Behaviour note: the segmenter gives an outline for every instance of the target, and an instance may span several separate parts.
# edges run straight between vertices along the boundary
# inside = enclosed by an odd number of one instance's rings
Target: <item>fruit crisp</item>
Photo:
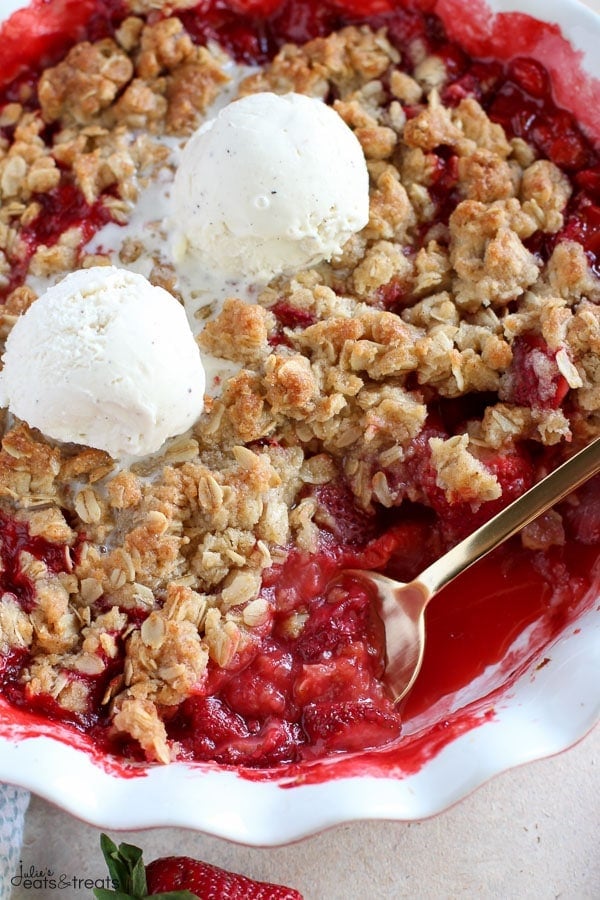
[[[156,241],[147,243],[127,228],[146,189],[174,178],[172,148],[186,139],[220,99],[262,91],[304,93],[330,103],[361,142],[370,174],[370,221],[330,262],[272,281],[254,301],[235,295],[197,311],[201,352],[230,364],[193,429],[150,458],[126,463],[93,448],[55,443],[4,412],[0,457],[1,583],[0,625],[4,694],[10,701],[72,724],[123,755],[165,763],[177,757],[261,766],[390,743],[400,736],[400,716],[379,681],[383,667],[381,633],[359,588],[328,587],[335,573],[350,565],[385,569],[407,579],[529,486],[549,468],[600,432],[600,273],[598,237],[600,173],[597,153],[568,115],[553,104],[545,70],[531,59],[504,64],[473,61],[446,39],[438,21],[403,9],[366,20],[320,19],[308,2],[305,40],[288,40],[285,11],[269,18],[270,29],[216,4],[128,2],[103,4],[87,35],[39,73],[26,71],[5,88],[0,108],[0,328],[2,342],[43,285],[78,267],[145,264],[151,280],[181,297],[177,270]],[[578,518],[575,500],[525,529],[521,540],[534,553],[564,544],[566,533],[593,544],[600,534]],[[89,240],[109,222],[120,226],[115,250]],[[246,65],[240,80],[230,54]]]

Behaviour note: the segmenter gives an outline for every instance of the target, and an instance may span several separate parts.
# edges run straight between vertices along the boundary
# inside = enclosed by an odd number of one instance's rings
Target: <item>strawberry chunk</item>
[[[534,468],[530,457],[523,446],[502,454],[489,452],[483,460],[488,468],[496,475],[502,490],[502,497],[497,501],[490,501],[504,506],[511,502],[531,487],[534,480]]]
[[[394,277],[386,284],[380,286],[376,292],[377,301],[382,308],[388,310],[393,310],[397,307],[402,307],[404,298],[410,298],[410,287],[407,281]]]
[[[403,501],[407,499],[419,502],[426,501],[427,493],[427,484],[431,477],[430,452],[429,441],[430,437],[448,437],[447,433],[441,422],[437,422],[437,417],[430,416],[419,434],[413,439],[405,450],[403,458],[386,469],[386,475],[390,491],[395,498],[395,505],[400,506]]]
[[[400,715],[394,711],[391,703],[389,712],[366,700],[353,701],[309,704],[304,708],[303,725],[312,744],[328,751],[357,751],[379,747],[400,737],[401,727]]]
[[[551,96],[550,81],[547,70],[538,62],[530,58],[519,57],[512,60],[509,66],[508,71],[508,77],[533,97],[542,98]]]
[[[539,335],[525,334],[516,338],[512,346],[513,358],[510,366],[504,377],[499,394],[501,400],[520,405],[545,409],[555,409],[560,406],[569,389],[569,385],[559,369],[556,360],[556,355]]]
[[[294,695],[300,705],[305,706],[312,702],[317,703],[335,700],[358,700],[367,697],[371,686],[365,663],[365,652],[358,646],[351,648],[348,654],[334,659],[302,666],[301,673],[294,685]]]
[[[403,506],[403,520],[387,529],[382,535],[371,542],[363,549],[356,552],[351,551],[344,553],[344,564],[347,568],[384,569],[392,577],[405,582],[410,581],[442,554],[443,550],[439,537],[439,533],[432,516],[423,511],[412,511]]]
[[[250,718],[246,721],[221,698],[213,696],[204,698],[190,698],[184,703],[176,721],[170,725],[169,736],[184,741],[191,749],[195,760],[214,760],[222,764],[266,767],[295,760],[304,741],[300,726],[293,722],[269,715],[267,711],[263,712],[264,721]],[[243,676],[235,679],[244,683]]]
[[[563,515],[570,533],[577,540],[587,545],[600,544],[600,478],[596,477],[577,491],[577,504],[565,507]]]
[[[263,578],[263,588],[273,594],[279,619],[284,618],[292,610],[321,595],[339,569],[340,549],[322,540],[319,554],[312,555],[292,550],[283,566],[275,566],[266,572]]]
[[[223,747],[236,738],[248,736],[248,728],[242,717],[233,711],[217,697],[191,697],[182,704],[181,714],[188,723],[188,728],[193,737],[194,751],[200,759],[209,759],[214,754],[220,754]]]
[[[567,111],[560,109],[556,109],[538,118],[531,129],[530,140],[546,156],[559,167],[566,170],[575,172],[586,167],[590,163],[591,153],[587,142],[578,128],[573,116]]]
[[[292,328],[306,328],[316,322],[316,317],[311,311],[295,306],[284,300],[279,300],[270,309],[277,319],[279,324],[283,327]]]
[[[500,498],[482,503],[477,507],[473,507],[469,502],[449,502],[444,492],[436,485],[434,479],[428,486],[428,501],[437,514],[441,531],[448,544],[454,544],[482,525],[531,486],[534,479],[534,469],[528,451],[522,446],[510,452],[493,454],[491,451],[483,455],[482,461],[496,475],[502,492]]]
[[[276,646],[266,642],[251,664],[243,670],[239,677],[231,679],[223,691],[223,696],[233,709],[245,717],[263,718],[270,715],[281,716],[285,715],[291,690],[293,658],[291,654]]]
[[[578,186],[588,194],[596,203],[600,203],[600,164],[595,165],[597,166],[578,172],[574,177],[574,180]]]
[[[339,544],[346,546],[364,545],[377,535],[377,523],[376,516],[358,507],[353,494],[346,482],[341,479],[335,482],[317,486],[314,491],[318,506],[314,519],[319,526],[328,530],[335,538]]]
[[[382,635],[374,614],[370,596],[361,584],[345,578],[343,585],[332,589],[327,600],[314,607],[306,624],[295,644],[295,651],[305,662],[315,662],[330,659],[339,654],[350,644],[357,641],[364,642],[372,658],[377,659],[381,653]]]
[[[247,738],[232,741],[222,752],[221,757],[217,761],[235,765],[241,765],[259,768],[273,767],[283,763],[295,762],[300,759],[300,751],[305,743],[305,737],[299,724],[285,720],[272,717],[255,732]]]
[[[567,240],[573,240],[581,243],[587,254],[595,274],[600,276],[600,199],[595,203],[584,194],[579,196],[572,206],[566,218],[564,227],[556,237],[556,242]],[[589,176],[591,180],[594,173]]]
[[[432,181],[429,187],[429,195],[436,205],[438,219],[443,222],[447,222],[458,201],[456,190],[458,182],[458,156],[445,147],[441,147],[434,153],[428,154],[428,159],[433,166]]]

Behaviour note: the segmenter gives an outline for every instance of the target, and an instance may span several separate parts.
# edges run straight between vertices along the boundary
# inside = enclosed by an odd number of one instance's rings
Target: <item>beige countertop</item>
[[[256,878],[286,883],[302,891],[306,900],[390,900],[401,898],[443,900],[450,898],[559,900],[596,900],[600,895],[600,727],[596,729],[580,743],[557,757],[537,762],[498,776],[452,809],[432,819],[418,823],[362,822],[342,826],[291,846],[267,849],[248,848],[193,832],[172,828],[110,834],[117,843],[123,840],[143,847],[146,860],[168,854],[188,854]],[[75,879],[102,879],[106,874],[99,847],[100,831],[77,820],[35,797],[27,814],[22,860],[23,870],[52,871],[73,885]],[[91,897],[91,890],[71,887],[53,891],[15,888],[11,900]]]

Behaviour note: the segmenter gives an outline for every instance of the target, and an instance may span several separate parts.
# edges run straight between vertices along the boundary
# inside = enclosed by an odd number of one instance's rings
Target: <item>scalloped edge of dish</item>
[[[544,653],[543,666],[538,660],[489,704],[494,716],[448,743],[416,772],[406,775],[396,769],[385,775],[337,777],[332,760],[333,779],[302,785],[302,777],[275,781],[254,780],[214,767],[175,763],[167,767],[146,768],[125,777],[98,763],[93,754],[47,735],[24,736],[12,722],[3,723],[0,707],[0,778],[31,790],[79,818],[101,828],[120,830],[170,826],[190,828],[252,846],[279,846],[346,822],[370,819],[412,821],[427,818],[448,809],[492,777],[520,765],[557,754],[579,741],[600,719],[600,601],[575,621]],[[590,48],[600,40],[600,5],[597,12],[575,0],[548,0],[542,20],[558,23],[564,34],[582,54],[587,72],[600,79],[600,57],[590,57]],[[492,11],[521,11],[540,19],[542,14],[536,1],[485,0]],[[14,10],[29,4],[15,0],[0,15],[0,20]],[[456,0],[440,0],[451,6]]]
[[[383,819],[411,821],[427,818],[447,809],[495,775],[525,763],[555,755],[580,740],[600,718],[600,695],[596,678],[600,667],[600,608],[587,611],[569,627],[569,632],[545,651],[546,664],[533,663],[506,693],[494,701],[494,717],[451,742],[415,773],[400,777],[361,776],[307,784],[292,781],[266,782],[248,780],[234,773],[179,763],[143,770],[137,778],[117,776],[97,765],[88,754],[49,737],[1,739],[3,777],[29,789],[90,824],[107,829],[132,830],[163,826],[186,827],[253,846],[278,846],[351,820]]]

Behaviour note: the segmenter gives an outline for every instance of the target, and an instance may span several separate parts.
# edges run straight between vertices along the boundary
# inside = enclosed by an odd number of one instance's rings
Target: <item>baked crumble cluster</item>
[[[353,26],[301,46],[289,45],[241,84],[240,93],[297,91],[329,100],[363,145],[371,180],[369,224],[347,242],[340,258],[271,283],[253,305],[233,295],[205,325],[198,340],[202,351],[239,365],[189,434],[168,443],[163,454],[123,467],[101,450],[52,443],[25,424],[4,416],[0,469],[1,509],[27,527],[30,536],[67,548],[62,567],[21,549],[17,565],[32,597],[24,604],[8,585],[0,601],[1,653],[27,653],[21,677],[29,704],[49,695],[68,720],[84,720],[98,699],[114,733],[138,741],[148,759],[166,763],[179,754],[164,722],[185,698],[202,691],[210,665],[228,670],[271,629],[279,594],[260,591],[264,572],[284,560],[290,548],[315,554],[325,534],[343,540],[335,512],[322,498],[343,483],[364,519],[408,501],[444,512],[454,508],[478,515],[510,498],[502,473],[529,448],[520,489],[536,476],[537,447],[555,448],[555,459],[598,434],[600,399],[600,286],[581,244],[562,235],[545,261],[532,247],[533,235],[559,235],[573,187],[569,177],[520,138],[509,139],[472,95],[446,106],[441,98],[448,76],[442,59],[413,47],[409,75],[385,31]],[[30,229],[63,184],[76,185],[90,208],[98,204],[119,224],[128,220],[140,189],[168,164],[163,133],[185,139],[229,81],[227,58],[219,49],[195,46],[178,17],[126,17],[113,38],[78,45],[39,78],[36,103],[27,95],[2,107],[0,149],[0,285],[8,293],[0,317],[3,341],[19,315],[37,298],[23,276],[46,276],[115,260],[86,252],[81,224],[67,227],[55,243],[31,246]],[[553,511],[522,534],[529,546],[541,549],[565,540],[560,514]],[[486,398],[451,429],[435,417],[441,402]],[[157,254],[150,279],[177,294],[176,272]],[[146,249],[124,238],[118,262],[126,266]],[[292,636],[303,628],[302,610],[292,609],[286,626]],[[448,544],[459,536],[441,525]]]

